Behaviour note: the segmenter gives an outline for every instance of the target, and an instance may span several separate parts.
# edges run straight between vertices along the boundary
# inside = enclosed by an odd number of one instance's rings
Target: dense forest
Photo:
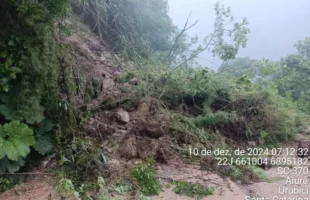
[[[308,124],[310,111],[310,37],[295,42],[296,54],[288,55],[277,61],[237,57],[239,49],[246,48],[249,31],[247,19],[235,19],[230,8],[218,3],[214,6],[215,18],[212,31],[199,43],[199,38],[187,36],[187,31],[195,25],[189,16],[182,29],[175,26],[170,18],[167,0],[23,0],[3,0],[0,6],[0,148],[0,192],[8,191],[17,184],[27,184],[33,173],[47,174],[55,192],[44,199],[152,199],[148,196],[160,194],[164,187],[157,173],[158,165],[181,166],[187,162],[198,164],[202,170],[209,171],[242,183],[256,182],[267,178],[261,166],[248,162],[242,165],[235,163],[228,167],[216,165],[215,156],[202,157],[189,155],[189,148],[230,150],[249,147],[276,148],[293,139]],[[200,198],[213,194],[216,188],[182,181],[170,180],[174,193]],[[224,62],[216,72],[206,67],[192,67],[198,55],[207,50]],[[239,155],[229,155],[231,159]]]

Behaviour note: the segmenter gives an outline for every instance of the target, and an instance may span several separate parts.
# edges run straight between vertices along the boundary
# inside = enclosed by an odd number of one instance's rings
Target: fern
[[[34,145],[35,143],[35,138],[33,135],[33,131],[27,125],[22,123],[18,121],[13,121],[11,122],[4,125],[4,126],[0,125],[0,159],[4,158],[6,155],[10,160],[17,161],[21,157],[26,157],[30,152],[30,146]]]

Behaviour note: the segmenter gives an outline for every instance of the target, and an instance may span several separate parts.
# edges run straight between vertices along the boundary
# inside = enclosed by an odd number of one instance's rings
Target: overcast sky
[[[240,50],[238,57],[243,57],[248,56],[257,59],[265,58],[275,60],[295,52],[294,44],[299,40],[301,40],[310,35],[310,28],[309,24],[310,14],[310,0],[221,0],[220,3],[230,7],[232,11],[232,15],[237,18],[247,17],[251,32],[248,36],[248,43],[247,48]],[[177,26],[182,27],[191,10],[192,12],[191,22],[199,21],[197,25],[188,31],[188,34],[192,36],[197,35],[201,38],[211,32],[214,19],[214,6],[217,0],[168,0],[170,9],[170,15]],[[199,64],[216,69],[222,62],[214,57],[208,53],[203,53],[198,59]]]

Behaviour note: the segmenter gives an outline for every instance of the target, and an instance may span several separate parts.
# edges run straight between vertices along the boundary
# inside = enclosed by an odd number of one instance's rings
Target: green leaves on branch
[[[7,156],[10,160],[17,161],[21,157],[26,157],[30,152],[30,146],[31,146],[35,144],[35,137],[34,137],[32,129],[30,129],[27,125],[22,123],[18,121],[13,121],[11,122],[4,125],[4,126],[0,125],[0,159],[4,158],[4,156]]]
[[[21,72],[21,70],[18,66],[22,59],[22,55],[24,54],[25,47],[23,41],[16,38],[13,38],[8,42],[6,50],[0,52],[0,59],[4,59],[4,62],[0,63],[0,92],[4,91],[8,92],[9,88],[9,84],[11,80],[16,79],[16,75]]]
[[[231,14],[230,8],[226,8],[223,6],[221,6],[217,3],[215,6],[216,17],[214,25],[215,28],[213,34],[205,38],[205,42],[207,47],[209,46],[213,46],[212,52],[214,56],[216,55],[220,57],[222,60],[226,61],[235,58],[238,52],[240,47],[245,48],[247,43],[247,34],[251,31],[246,27],[248,24],[247,18],[243,18],[241,22],[236,22]],[[224,41],[226,37],[230,39],[233,42],[230,44]],[[233,23],[233,27],[227,29],[226,25],[232,23]]]

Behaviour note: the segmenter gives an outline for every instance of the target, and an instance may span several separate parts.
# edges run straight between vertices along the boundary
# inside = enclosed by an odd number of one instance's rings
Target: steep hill
[[[5,5],[10,8],[12,21],[1,25],[7,28],[11,23],[15,24],[14,37],[8,32],[3,33],[4,42],[0,43],[2,59],[0,64],[8,71],[0,73],[3,78],[9,73],[11,78],[1,84],[0,171],[4,173],[0,180],[0,191],[9,190],[0,194],[0,199],[119,199],[188,199],[192,198],[217,199],[242,199],[251,193],[249,187],[242,184],[254,183],[259,187],[259,181],[273,181],[275,166],[286,166],[285,159],[275,165],[272,161],[283,156],[283,152],[278,154],[271,151],[294,139],[309,119],[292,100],[278,94],[277,90],[271,87],[264,87],[244,77],[232,78],[224,74],[212,72],[207,68],[190,68],[190,61],[201,51],[208,49],[208,45],[191,52],[182,31],[174,29],[168,18],[165,1],[130,1],[123,3],[116,1],[99,1],[105,5],[92,0],[81,3],[72,0],[73,12],[66,11],[70,2],[59,0],[64,4],[55,4],[49,1],[21,3],[5,1]],[[220,34],[224,19],[230,16],[230,10],[217,5],[216,30],[210,41],[214,42],[214,52],[224,60],[233,58],[240,47],[246,43],[246,20],[236,24],[231,32],[235,44],[224,43]],[[145,29],[167,30],[167,26],[171,32],[159,36]],[[159,18],[160,24],[148,15],[152,12],[151,5],[161,9],[153,14]],[[259,155],[248,155],[254,147],[265,150]],[[144,9],[142,22],[137,19],[139,8]],[[236,150],[245,151],[244,155],[237,155]],[[17,182],[25,182],[20,185],[14,186]],[[288,147],[295,148],[295,142]],[[258,190],[254,195],[261,195]]]

